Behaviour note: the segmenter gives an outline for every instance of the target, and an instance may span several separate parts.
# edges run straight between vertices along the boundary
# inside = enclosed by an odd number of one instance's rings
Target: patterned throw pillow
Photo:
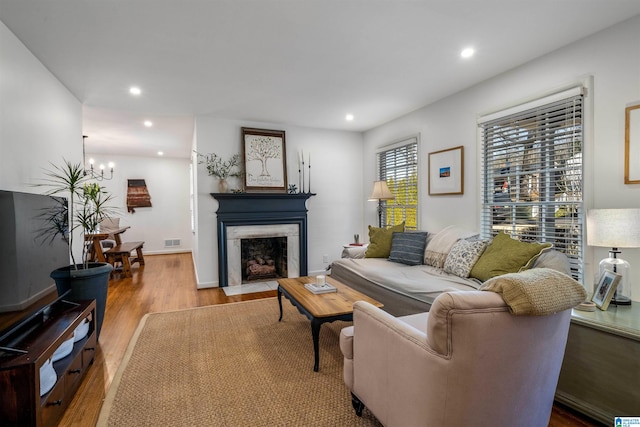
[[[454,245],[448,254],[444,266],[444,271],[451,274],[464,278],[468,278],[473,267],[489,244],[485,241],[480,240],[472,241],[461,239]]]
[[[389,260],[409,265],[422,265],[428,232],[394,232],[392,238],[392,243]]]

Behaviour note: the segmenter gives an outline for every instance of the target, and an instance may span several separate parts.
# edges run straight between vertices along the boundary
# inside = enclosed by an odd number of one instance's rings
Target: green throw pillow
[[[393,232],[404,232],[404,220],[402,223],[391,227],[387,229],[369,226],[369,244],[365,253],[365,258],[388,258],[390,254],[391,249]]]
[[[513,239],[507,234],[503,232],[497,235],[486,249],[473,267],[470,273],[470,277],[473,277],[483,282],[493,277],[505,274],[518,272],[526,270],[532,266],[537,257],[552,246],[551,243],[528,243]]]

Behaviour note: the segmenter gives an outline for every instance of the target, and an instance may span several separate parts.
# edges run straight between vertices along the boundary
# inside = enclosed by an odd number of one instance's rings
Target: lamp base
[[[631,295],[631,287],[629,281],[629,276],[630,266],[628,262],[621,258],[616,257],[620,252],[616,247],[609,251],[609,257],[602,260],[599,265],[599,275],[601,276],[605,270],[611,271],[621,276],[620,280],[610,303],[616,306],[629,306],[632,304]]]
[[[621,305],[628,306],[632,305],[632,300],[629,298],[623,295],[616,295],[610,302],[611,305],[619,306]]]

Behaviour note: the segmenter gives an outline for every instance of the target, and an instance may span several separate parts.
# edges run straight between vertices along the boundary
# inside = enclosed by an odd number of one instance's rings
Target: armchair
[[[357,414],[361,415],[365,405],[386,427],[492,425],[547,426],[550,416],[567,338],[570,320],[570,307],[554,314],[517,316],[510,313],[510,308],[499,293],[481,291],[445,292],[436,298],[430,312],[396,318],[362,300],[354,304],[353,326],[342,329],[339,344],[344,356],[344,380],[352,395],[352,402]]]

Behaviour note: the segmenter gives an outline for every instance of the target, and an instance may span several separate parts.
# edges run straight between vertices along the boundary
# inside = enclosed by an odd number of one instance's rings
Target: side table
[[[556,400],[608,425],[612,425],[615,416],[640,416],[640,303],[635,302],[630,306],[611,306],[605,311],[586,312],[573,310],[566,350],[556,393]]]

